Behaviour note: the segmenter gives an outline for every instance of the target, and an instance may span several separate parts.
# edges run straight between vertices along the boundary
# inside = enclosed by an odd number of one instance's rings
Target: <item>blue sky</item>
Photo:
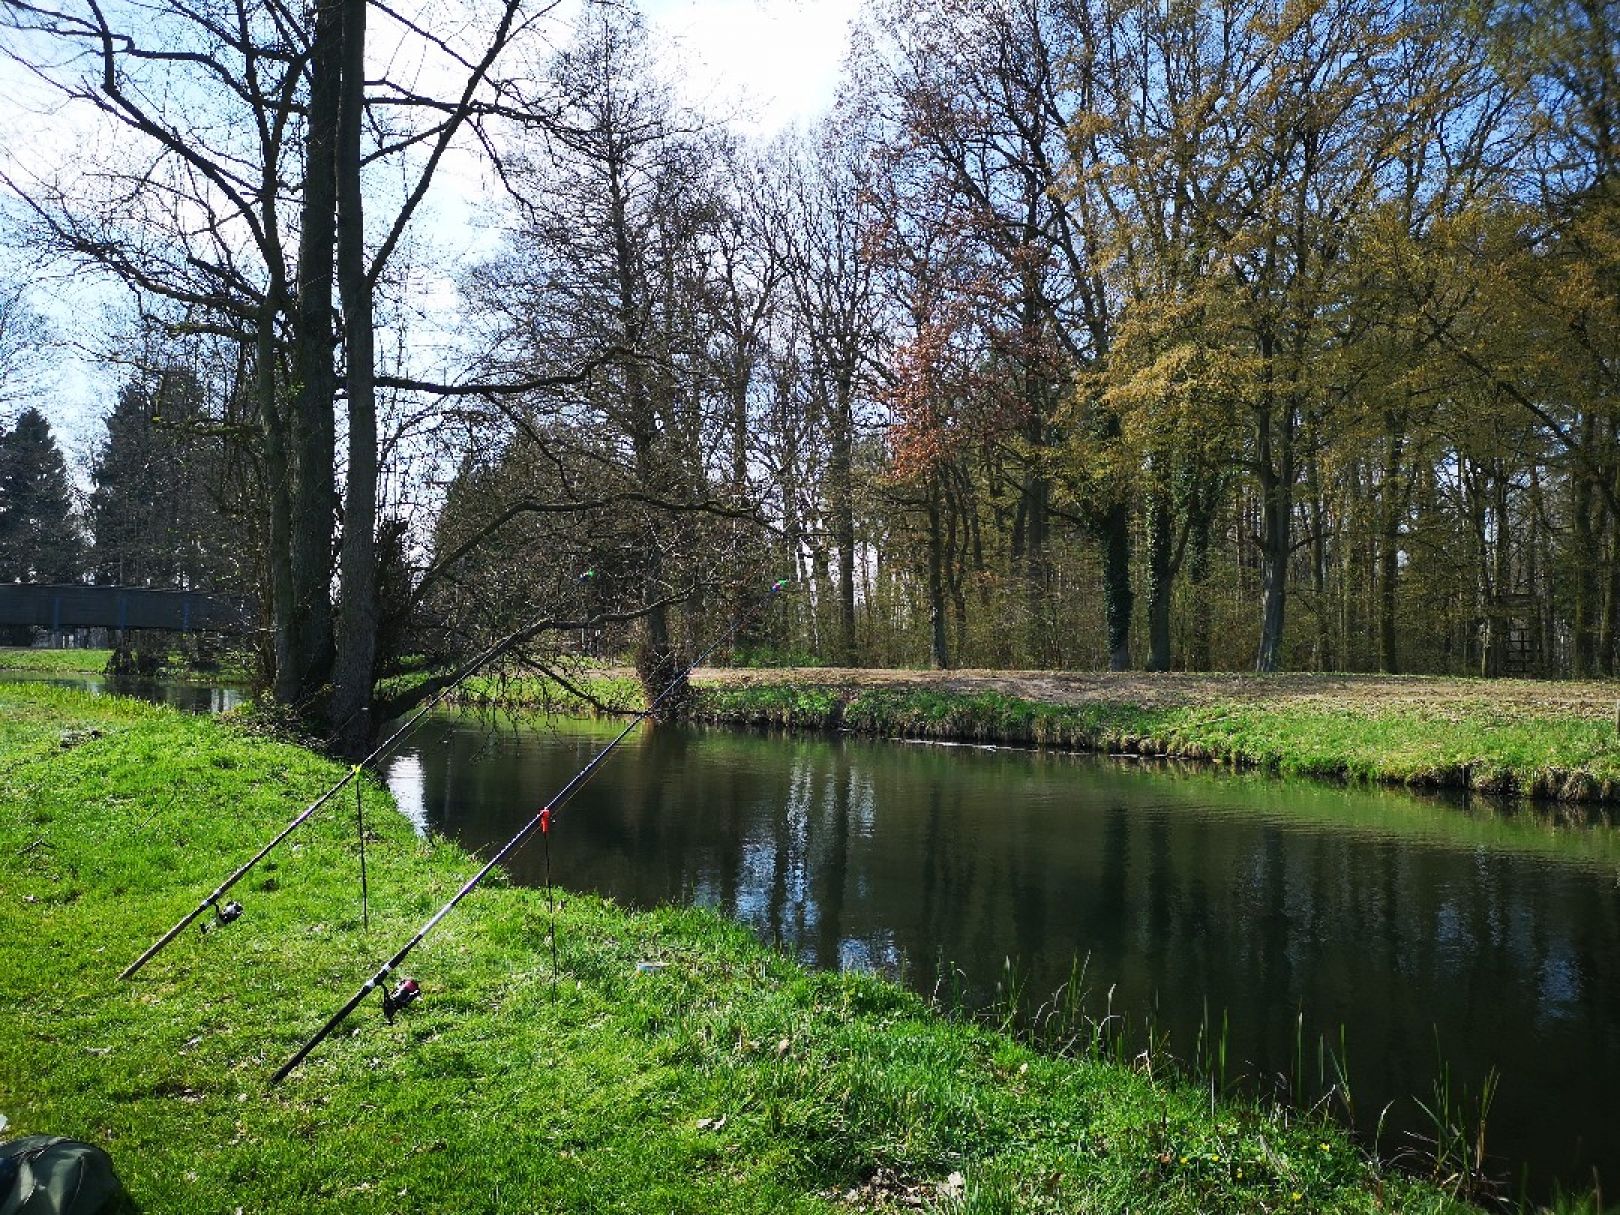
[[[676,79],[685,101],[712,114],[729,117],[741,134],[765,139],[794,123],[812,121],[832,100],[847,43],[848,27],[862,0],[643,0],[642,9],[682,65]],[[83,350],[100,346],[117,327],[116,314],[125,299],[121,289],[82,275],[38,278],[35,304],[50,318],[63,344],[53,382],[41,404],[75,463],[83,461],[100,434],[100,418],[110,407],[122,374],[100,365]],[[53,160],[87,151],[109,136],[87,117],[52,107],[50,94],[9,62],[0,60],[0,115],[9,127],[8,150],[0,150],[0,162],[10,167],[35,155]],[[481,168],[472,157],[447,160],[436,181],[429,212],[417,220],[418,230],[430,234],[440,256],[451,265],[488,246],[491,234],[477,223],[490,195]],[[0,248],[0,268],[29,274],[31,264]],[[453,299],[453,286],[444,280],[432,295],[448,305]]]

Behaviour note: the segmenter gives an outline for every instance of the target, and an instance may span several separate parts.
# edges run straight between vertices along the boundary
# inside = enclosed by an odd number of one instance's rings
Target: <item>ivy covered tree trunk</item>
[[[1104,522],[1103,539],[1105,614],[1108,636],[1110,670],[1122,671],[1131,669],[1130,626],[1133,598],[1130,576],[1130,512],[1127,504],[1121,502],[1114,505],[1107,511]]]
[[[1386,417],[1386,455],[1381,497],[1382,515],[1379,542],[1379,657],[1382,671],[1387,674],[1400,674],[1396,615],[1399,574],[1399,547],[1405,500],[1400,484],[1403,475],[1404,431],[1403,420],[1392,410]]]
[[[1274,418],[1270,404],[1259,411],[1257,419],[1257,463],[1261,494],[1261,575],[1263,602],[1262,629],[1256,664],[1256,672],[1269,673],[1281,670],[1288,583],[1288,570],[1292,549],[1292,520],[1294,469],[1294,418],[1292,410],[1284,405],[1281,418]]]
[[[1152,672],[1169,671],[1172,664],[1171,601],[1174,576],[1173,531],[1174,514],[1170,494],[1161,486],[1151,494],[1149,503],[1148,552],[1148,598],[1149,654],[1145,669]]]
[[[1189,501],[1187,580],[1191,608],[1190,635],[1187,650],[1187,668],[1192,671],[1208,671],[1211,667],[1211,647],[1212,615],[1208,588],[1211,560],[1213,515],[1218,496],[1217,488],[1196,487]]]

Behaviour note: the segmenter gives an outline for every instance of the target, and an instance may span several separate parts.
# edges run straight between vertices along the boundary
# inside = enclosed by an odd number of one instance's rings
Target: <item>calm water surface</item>
[[[942,963],[959,970],[968,1001],[990,1002],[1009,957],[1037,1002],[1084,964],[1094,1013],[1110,1005],[1139,1025],[1150,1015],[1175,1052],[1191,1055],[1204,1017],[1229,1019],[1229,1071],[1266,1086],[1294,1070],[1302,1037],[1313,1083],[1319,1038],[1346,1045],[1357,1115],[1368,1133],[1391,1101],[1380,1150],[1398,1153],[1425,1124],[1411,1097],[1431,1103],[1441,1056],[1450,1066],[1453,1093],[1475,1093],[1493,1066],[1501,1078],[1487,1133],[1498,1171],[1544,1193],[1553,1180],[1584,1189],[1598,1168],[1611,1190],[1620,1185],[1620,834],[1604,822],[1573,824],[1501,809],[1255,778],[1177,772],[1072,756],[664,729],[636,734],[567,808],[553,836],[553,872],[561,884],[640,906],[689,901],[716,907],[817,966],[875,969],[932,992]],[[450,717],[432,720],[384,769],[399,803],[418,824],[478,849],[504,841],[612,735],[611,722],[512,730]],[[512,861],[518,881],[540,882],[542,853],[531,846]]]

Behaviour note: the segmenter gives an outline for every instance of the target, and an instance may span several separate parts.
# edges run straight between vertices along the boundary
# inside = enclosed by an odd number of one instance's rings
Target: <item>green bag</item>
[[[55,1136],[31,1136],[0,1145],[0,1215],[120,1215],[133,1209],[106,1153],[90,1144]]]

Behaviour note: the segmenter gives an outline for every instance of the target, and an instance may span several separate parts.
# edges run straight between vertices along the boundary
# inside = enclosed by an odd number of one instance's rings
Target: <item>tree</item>
[[[1296,489],[1331,421],[1332,375],[1347,248],[1407,130],[1410,113],[1388,103],[1389,86],[1400,66],[1390,52],[1401,36],[1399,16],[1381,0],[1320,0],[1282,7],[1252,0],[1226,0],[1199,17],[1197,55],[1204,78],[1187,117],[1210,125],[1212,135],[1197,142],[1220,153],[1196,167],[1184,187],[1195,225],[1209,242],[1208,271],[1197,281],[1201,292],[1234,303],[1239,361],[1246,373],[1240,389],[1251,433],[1244,463],[1255,481],[1260,508],[1262,618],[1256,670],[1273,671],[1282,667],[1286,608],[1294,550]]]
[[[821,470],[830,542],[839,562],[836,587],[838,660],[852,666],[859,662],[856,638],[856,484],[857,408],[869,379],[877,338],[876,269],[864,243],[873,217],[855,115],[847,113],[818,139],[778,149],[779,188],[774,197],[768,235],[780,261],[791,300],[791,322],[802,336],[804,390],[826,446]]]
[[[29,212],[39,246],[114,274],[178,331],[223,336],[251,351],[268,502],[268,545],[277,695],[314,715],[323,709],[328,735],[345,750],[364,750],[371,732],[377,633],[378,389],[434,389],[408,377],[377,375],[375,296],[443,158],[474,117],[491,109],[489,70],[517,32],[538,14],[520,18],[519,0],[499,0],[490,19],[445,38],[400,13],[388,16],[432,61],[426,73],[462,82],[444,99],[388,74],[366,79],[366,0],[322,0],[304,11],[275,0],[233,0],[221,7],[8,0],[3,17],[15,37],[5,48],[20,65],[128,136],[105,164],[67,166],[57,175],[13,169],[4,180]],[[344,494],[337,488],[337,393],[342,383],[347,413]],[[365,181],[373,198],[395,204],[368,240]]]
[[[949,221],[971,231],[995,269],[980,282],[995,356],[1018,391],[1016,408],[1005,410],[1000,452],[1018,471],[1008,556],[1028,584],[1029,647],[1039,650],[1054,631],[1043,617],[1052,582],[1050,552],[1054,519],[1059,518],[1054,451],[1068,439],[1111,441],[1116,420],[1082,384],[1095,385],[1113,344],[1113,304],[1103,272],[1103,216],[1095,189],[1078,188],[1097,153],[1082,119],[1094,105],[1087,39],[1076,6],[1050,0],[931,0],[926,5],[887,4],[878,17],[885,42],[876,51],[893,152],[925,158],[943,173],[954,195]],[[1104,605],[1111,668],[1130,666],[1131,564],[1129,501],[1117,479],[1079,476],[1062,486],[1069,517],[1083,524],[1102,546]]]
[[[200,432],[213,428],[197,376],[183,368],[173,368],[155,376],[133,380],[120,391],[117,403],[106,421],[107,435],[94,460],[87,521],[94,539],[89,565],[98,581],[133,586],[227,590],[244,584],[238,558],[243,549],[242,538],[220,507],[224,495],[219,442]]]
[[[45,417],[37,410],[29,407],[20,414],[13,429],[0,435],[0,582],[70,583],[78,580],[82,572],[83,544],[73,511],[71,489],[64,460]]]
[[[735,216],[714,170],[725,158],[697,119],[676,106],[639,17],[612,4],[587,5],[575,40],[552,57],[527,93],[515,95],[511,110],[532,124],[506,166],[516,214],[509,249],[468,275],[464,289],[485,350],[485,381],[510,385],[483,414],[500,444],[459,476],[452,545],[440,546],[427,580],[440,580],[450,561],[478,564],[470,546],[487,542],[494,550],[558,514],[588,537],[606,586],[631,594],[643,613],[636,663],[649,690],[662,690],[684,665],[674,601],[686,601],[695,613],[757,558],[736,523],[756,521],[738,448],[738,410],[745,409],[757,353],[757,306],[739,293]],[[558,568],[579,545],[550,548],[534,572],[541,584],[568,583],[582,571]],[[504,605],[512,602],[514,586],[495,592]],[[703,521],[731,520],[730,526],[708,529]]]
[[[0,424],[4,423],[6,409],[36,395],[40,389],[46,361],[45,354],[49,339],[48,328],[37,312],[29,305],[23,284],[0,279]]]

